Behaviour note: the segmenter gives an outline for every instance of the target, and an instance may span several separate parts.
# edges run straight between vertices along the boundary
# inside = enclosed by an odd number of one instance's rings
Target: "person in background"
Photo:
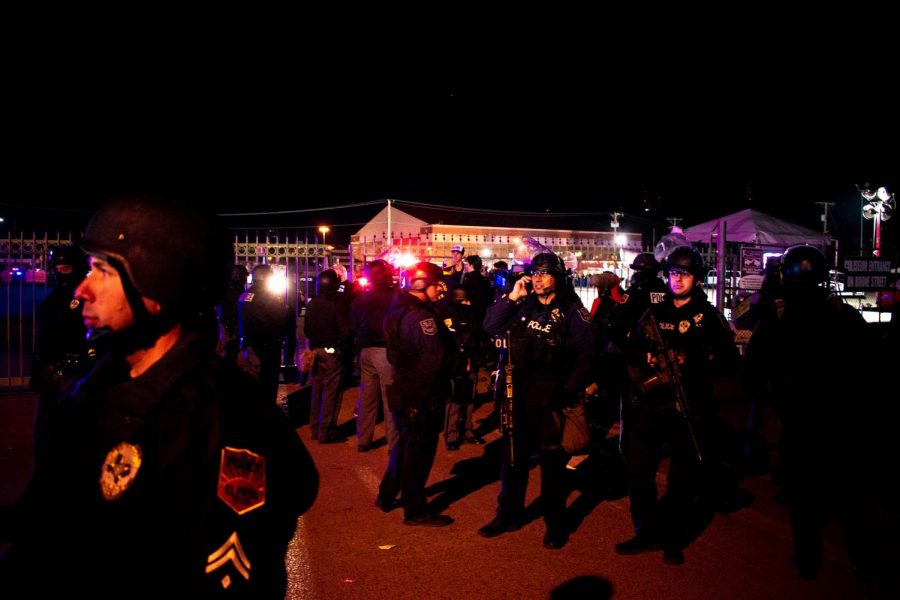
[[[458,287],[450,290],[446,310],[445,323],[453,334],[457,348],[457,356],[454,364],[452,380],[452,392],[447,408],[444,435],[447,450],[454,451],[459,450],[462,443],[485,444],[485,440],[473,430],[472,416],[474,411],[476,378],[479,367],[486,364],[490,360],[493,347],[488,336],[481,327],[481,320],[477,318],[474,307],[469,301],[465,287]]]
[[[34,433],[34,440],[38,443],[50,408],[69,384],[88,371],[95,361],[97,351],[92,342],[87,339],[87,330],[82,321],[82,302],[74,296],[75,289],[87,273],[87,256],[76,246],[66,245],[53,248],[49,258],[50,273],[56,285],[38,307],[37,328],[29,387],[38,394]]]
[[[386,341],[383,326],[384,317],[396,293],[392,266],[384,260],[376,259],[369,263],[366,270],[369,286],[363,293],[353,300],[351,307],[351,329],[355,346],[360,351],[360,384],[357,417],[358,452],[366,452],[376,447],[373,437],[380,407],[383,411],[385,431],[389,453],[396,444],[399,434],[388,405],[386,388],[393,383],[393,370],[387,358]]]
[[[228,239],[213,217],[187,208],[197,204],[137,194],[112,200],[96,213],[85,230],[82,246],[90,256],[90,272],[75,290],[85,325],[107,350],[92,371],[66,390],[47,416],[45,440],[36,456],[33,476],[22,497],[0,521],[0,539],[14,542],[0,565],[5,596],[121,598],[204,597],[283,598],[286,590],[285,555],[299,516],[311,506],[318,492],[318,473],[306,449],[281,412],[248,376],[215,354],[216,336],[210,333],[210,315],[225,293],[232,256]]]
[[[237,264],[232,266],[228,288],[220,308],[219,318],[222,329],[222,345],[221,352],[228,364],[236,364],[238,354],[240,350],[240,328],[238,308],[239,302],[246,289],[249,274],[245,266]]]
[[[824,255],[814,246],[789,247],[781,260],[781,310],[765,310],[749,341],[747,352],[748,378],[776,411],[781,421],[780,455],[783,465],[785,499],[789,505],[795,552],[794,561],[801,577],[814,580],[823,564],[823,529],[829,517],[837,517],[845,527],[849,557],[862,576],[870,577],[879,573],[878,559],[885,554],[877,539],[875,486],[883,477],[881,457],[889,454],[876,446],[882,442],[872,431],[877,431],[880,407],[865,378],[840,376],[835,373],[864,373],[869,366],[863,348],[872,347],[862,314],[838,298],[830,297],[827,285],[827,265]]]
[[[287,336],[292,334],[294,321],[293,316],[281,293],[273,289],[270,285],[273,281],[274,274],[270,265],[260,264],[253,267],[251,286],[240,296],[238,304],[239,328],[241,339],[241,350],[249,356],[248,362],[258,361],[258,380],[265,394],[274,403],[277,397],[281,363],[283,343]]]
[[[342,398],[342,383],[345,377],[346,355],[351,352],[350,305],[339,289],[339,279],[333,270],[329,269],[319,273],[317,281],[317,295],[308,302],[304,326],[308,345],[316,354],[312,375],[312,398],[310,410],[310,420],[311,438],[322,444],[343,443],[347,439],[337,433],[337,425]]]
[[[462,284],[471,307],[474,318],[480,324],[484,317],[487,309],[493,302],[493,294],[490,283],[482,272],[482,260],[480,256],[476,255],[472,255],[466,258],[466,263],[470,266]]]
[[[451,258],[445,265],[443,271],[444,281],[446,285],[446,290],[462,284],[466,276],[465,261],[463,260],[464,254],[464,247],[460,244],[452,245],[451,252]]]

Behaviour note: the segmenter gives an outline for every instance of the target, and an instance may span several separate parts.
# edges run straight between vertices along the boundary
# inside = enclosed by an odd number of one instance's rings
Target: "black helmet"
[[[75,246],[69,245],[58,245],[52,247],[48,258],[49,270],[59,283],[64,283],[77,282],[84,278],[88,270],[87,261],[87,257],[81,249]],[[70,273],[62,273],[57,271],[57,266],[71,266]]]
[[[662,269],[667,275],[672,271],[682,271],[690,273],[696,279],[695,283],[699,284],[701,279],[705,273],[705,268],[702,256],[697,250],[692,247],[681,246],[674,249],[662,262]]]
[[[333,269],[328,269],[319,273],[317,277],[317,294],[323,294],[332,292],[337,290],[340,282],[338,275]]]
[[[267,264],[257,264],[252,270],[252,282],[255,284],[262,284],[272,276],[273,272],[271,267]]]
[[[212,216],[190,208],[186,203],[162,197],[135,195],[116,198],[105,205],[93,216],[85,231],[82,246],[87,253],[110,259],[141,295],[164,304],[216,304],[221,300],[227,287],[234,250]]]
[[[381,259],[376,259],[368,263],[366,270],[369,280],[372,285],[393,285],[393,268],[391,264]]]
[[[781,263],[782,282],[786,285],[805,286],[816,286],[827,280],[827,267],[826,260],[822,252],[816,247],[805,245],[797,245],[788,248],[782,256]]]
[[[554,253],[550,252],[536,254],[532,259],[529,272],[533,272],[541,269],[549,271],[554,277],[559,278],[566,274],[566,268],[561,258]]]
[[[407,289],[423,290],[430,285],[438,285],[443,283],[443,271],[439,266],[426,261],[417,263],[409,269],[407,277]]]
[[[236,264],[232,266],[229,284],[230,289],[243,289],[246,284],[249,273],[246,267],[240,264]]]
[[[631,269],[640,271],[641,270],[646,270],[656,272],[660,271],[660,265],[653,253],[647,252],[642,252],[637,255],[630,267]]]

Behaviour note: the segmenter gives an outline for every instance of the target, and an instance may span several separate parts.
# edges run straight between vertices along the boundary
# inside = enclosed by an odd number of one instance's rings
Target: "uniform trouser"
[[[380,405],[383,409],[385,432],[389,450],[395,446],[399,437],[399,433],[395,425],[388,406],[386,387],[393,382],[393,368],[388,361],[385,347],[368,347],[362,349],[360,353],[360,384],[357,417],[357,429],[358,441],[360,445],[372,443]]]
[[[549,406],[553,393],[559,384],[555,382],[528,381],[517,384],[517,407],[514,440],[516,453],[515,466],[510,466],[509,453],[510,438],[504,435],[501,468],[501,489],[498,499],[497,517],[513,522],[519,520],[524,512],[526,491],[531,463],[530,457],[538,452],[541,472],[541,504],[547,529],[559,531],[565,528],[564,520],[568,490],[565,480],[566,466],[569,456],[560,446],[561,432]]]
[[[316,351],[316,360],[313,372],[312,385],[312,395],[310,413],[310,427],[313,439],[317,439],[321,442],[335,437],[341,401],[340,388],[342,372],[342,357],[340,352],[328,353],[319,347]]]
[[[399,438],[397,444],[392,448],[387,468],[379,488],[379,497],[384,501],[394,500],[399,492],[402,497],[405,518],[415,518],[426,514],[427,500],[425,488],[435,457],[439,434],[440,416],[443,412],[443,402],[433,412],[426,415],[421,414],[413,421],[400,415],[393,415],[399,428]]]
[[[453,392],[447,406],[444,433],[446,443],[460,443],[464,441],[465,434],[473,430],[472,416],[474,407],[472,396],[473,387],[468,375],[466,374],[452,379]]]
[[[281,346],[271,348],[267,347],[260,349],[253,347],[260,361],[259,372],[259,379],[260,385],[267,400],[273,402],[277,399],[278,385],[281,363]]]
[[[629,483],[630,509],[636,535],[659,540],[665,545],[672,547],[682,547],[687,541],[687,526],[691,515],[694,498],[698,491],[700,480],[700,467],[689,431],[683,418],[672,405],[653,407],[643,404],[628,406],[625,424],[625,462]],[[669,446],[671,452],[666,491],[662,497],[657,501],[656,473],[663,456],[663,445]]]
[[[838,440],[842,429],[812,423],[794,426],[789,421],[784,428],[785,489],[789,502],[796,563],[802,567],[820,567],[823,556],[823,532],[828,518],[836,518],[843,525],[848,553],[852,563],[859,568],[876,568],[879,553],[876,518],[877,512],[873,484],[878,479],[871,472],[871,457],[859,456],[855,449]]]

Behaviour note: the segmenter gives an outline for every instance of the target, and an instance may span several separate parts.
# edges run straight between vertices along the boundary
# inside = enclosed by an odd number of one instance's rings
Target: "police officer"
[[[387,356],[393,368],[393,384],[388,387],[389,404],[400,433],[398,442],[391,451],[387,469],[380,485],[376,505],[386,512],[395,507],[397,494],[401,493],[405,525],[446,526],[454,521],[447,515],[428,514],[425,487],[435,457],[439,434],[442,429],[445,405],[450,393],[450,380],[456,353],[453,337],[433,305],[442,298],[443,276],[441,268],[429,262],[419,262],[408,271],[407,288],[397,294],[384,318],[384,330],[387,343]]]
[[[319,273],[317,280],[317,295],[309,301],[304,322],[304,329],[309,347],[316,355],[312,373],[312,396],[310,412],[311,437],[323,444],[346,442],[346,437],[338,435],[337,428],[342,396],[342,382],[348,367],[346,357],[351,350],[350,305],[345,293],[339,292],[339,279],[334,270],[328,269]]]
[[[662,302],[667,291],[666,283],[659,277],[660,265],[653,253],[645,252],[637,254],[630,267],[634,272],[630,281],[631,285],[625,290],[620,303],[611,316],[611,334],[613,342],[621,348],[625,347],[625,337],[632,330],[646,310],[651,306]]]
[[[873,483],[880,480],[875,470],[880,453],[870,445],[880,437],[872,434],[878,420],[878,407],[866,386],[866,378],[848,375],[866,372],[864,348],[868,347],[864,320],[858,311],[837,298],[830,298],[827,286],[827,265],[823,253],[811,246],[793,246],[783,254],[781,266],[782,311],[766,311],[749,340],[747,358],[749,378],[759,392],[766,392],[780,419],[782,435],[780,453],[784,471],[784,492],[789,505],[797,567],[802,578],[815,579],[823,561],[823,528],[828,517],[837,516],[845,523],[850,560],[861,570],[873,569],[879,552],[873,543],[876,527],[871,521],[874,510]]]
[[[289,308],[280,294],[269,287],[273,274],[272,268],[265,263],[253,267],[251,285],[240,297],[238,307],[242,354],[254,355],[258,361],[258,379],[266,396],[273,402],[276,401],[281,363],[282,345],[286,337],[292,330],[293,319]]]
[[[50,272],[56,284],[54,288],[38,307],[37,326],[30,384],[31,389],[39,393],[34,432],[35,441],[39,440],[50,405],[56,400],[67,385],[85,373],[93,364],[96,352],[94,345],[86,339],[87,330],[82,321],[82,305],[80,300],[74,297],[75,288],[87,273],[87,256],[77,247],[69,245],[52,248],[49,261]]]
[[[232,267],[228,288],[220,309],[220,322],[222,326],[222,353],[227,363],[232,364],[236,362],[238,353],[240,349],[239,319],[238,308],[240,300],[246,290],[249,273],[244,265],[237,264]]]
[[[18,593],[42,597],[88,595],[97,598],[223,597],[284,598],[286,586],[285,554],[299,515],[310,507],[318,490],[318,474],[306,449],[279,409],[261,395],[254,381],[215,355],[215,337],[207,334],[209,310],[221,300],[228,278],[230,246],[211,219],[187,208],[190,204],[141,195],[114,199],[95,214],[84,233],[83,246],[91,258],[91,271],[74,293],[83,304],[83,323],[111,349],[90,373],[69,388],[48,416],[46,441],[37,453],[33,477],[15,510],[14,529],[1,532],[14,542],[0,569],[6,595]]]
[[[528,457],[540,453],[541,495],[546,531],[543,542],[547,549],[559,549],[568,542],[569,528],[564,519],[567,491],[564,478],[568,455],[561,447],[562,435],[558,413],[565,407],[577,404],[591,379],[594,353],[594,340],[589,315],[566,278],[566,269],[561,259],[553,253],[540,253],[533,258],[528,274],[519,278],[508,295],[488,309],[483,328],[491,335],[509,333],[509,351],[513,364],[516,410],[515,438],[504,437],[504,444],[515,444],[516,453],[521,459],[512,464],[508,447],[503,453],[504,459],[501,465],[501,489],[496,517],[478,531],[481,536],[489,538],[520,529],[522,522],[530,466]]]
[[[677,565],[684,562],[683,547],[687,541],[687,523],[702,483],[701,458],[709,464],[717,460],[708,432],[717,426],[718,412],[713,395],[713,378],[735,371],[738,358],[732,331],[722,316],[708,301],[699,283],[705,271],[700,253],[689,247],[678,247],[664,260],[663,269],[668,278],[668,291],[662,303],[651,304],[630,336],[625,356],[632,385],[631,398],[625,412],[623,442],[630,497],[630,509],[636,536],[615,545],[616,553],[628,555],[663,548],[664,562]],[[666,494],[657,501],[656,473],[666,446],[671,453]],[[672,372],[680,376],[680,389],[672,378]],[[683,392],[684,407],[677,397]]]

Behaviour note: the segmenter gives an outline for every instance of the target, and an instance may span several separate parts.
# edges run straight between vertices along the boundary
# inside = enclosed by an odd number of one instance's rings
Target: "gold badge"
[[[111,501],[116,500],[130,487],[137,475],[142,461],[142,452],[140,447],[134,444],[122,442],[109,452],[104,460],[99,481],[102,494],[105,500]]]
[[[679,322],[678,329],[679,333],[683,334],[688,331],[688,330],[691,326],[691,322],[688,320],[683,320]]]
[[[703,317],[703,313],[697,313],[693,318],[694,324],[698,324],[702,321]]]
[[[222,451],[217,496],[238,514],[242,515],[264,504],[266,483],[265,468],[265,457],[247,450],[225,447]]]
[[[70,309],[73,310],[77,309],[80,304],[80,300],[76,298],[73,298],[70,303],[69,306]]]

